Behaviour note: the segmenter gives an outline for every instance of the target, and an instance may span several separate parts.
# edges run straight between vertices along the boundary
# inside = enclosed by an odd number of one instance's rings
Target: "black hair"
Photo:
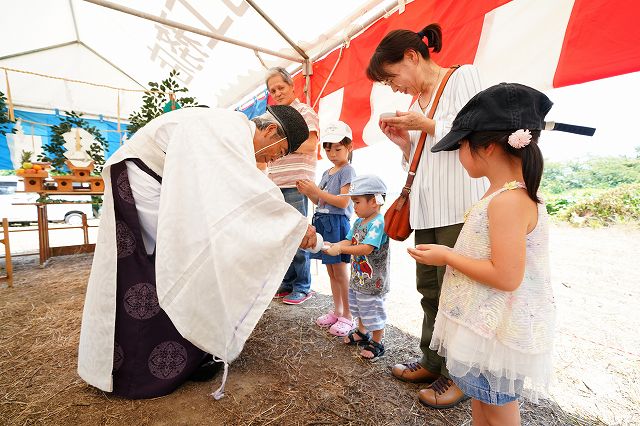
[[[442,31],[440,25],[436,23],[431,23],[417,33],[409,30],[395,30],[388,33],[379,44],[370,60],[366,73],[370,80],[379,82],[387,80],[394,77],[384,70],[384,65],[398,63],[403,59],[404,55],[407,50],[413,50],[420,54],[427,61],[430,57],[429,49],[436,53],[440,51],[442,47]],[[427,43],[423,42],[426,37]]]
[[[352,141],[349,137],[344,137],[339,143],[344,146],[348,148],[352,145]],[[324,150],[329,149],[332,144],[333,146],[333,143],[325,142],[322,146]],[[351,150],[348,155],[348,159],[347,157],[349,163],[352,163],[352,158],[353,150]]]
[[[537,194],[540,184],[544,167],[544,162],[542,154],[537,143],[541,132],[540,130],[531,130],[531,142],[523,148],[514,148],[508,142],[508,138],[516,129],[504,131],[492,131],[472,132],[466,139],[469,143],[470,150],[473,154],[480,148],[486,147],[493,143],[499,144],[505,152],[512,156],[519,158],[522,164],[522,172],[528,195],[535,203],[542,203]]]

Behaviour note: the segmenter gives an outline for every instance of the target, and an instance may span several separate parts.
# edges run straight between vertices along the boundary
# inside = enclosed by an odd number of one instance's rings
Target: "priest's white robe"
[[[129,158],[138,158],[162,178],[155,235],[156,253],[156,285],[159,303],[181,335],[199,348],[229,363],[235,359],[270,302],[284,275],[307,229],[308,220],[285,202],[279,189],[256,167],[253,144],[255,125],[241,113],[220,109],[186,108],[165,114],[151,121],[109,158],[102,173],[105,185],[101,222],[83,312],[78,359],[78,372],[85,382],[110,393],[113,389],[112,376],[114,347],[117,246],[110,166]],[[152,244],[154,218],[143,212],[141,220],[145,245]]]

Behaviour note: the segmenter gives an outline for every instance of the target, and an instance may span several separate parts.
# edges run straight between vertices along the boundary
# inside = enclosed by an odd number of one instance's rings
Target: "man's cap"
[[[544,94],[533,88],[517,83],[500,83],[480,92],[470,99],[457,115],[454,121],[450,132],[431,148],[431,152],[450,151],[458,149],[461,141],[474,132],[490,131],[527,130],[557,130],[592,136],[596,129],[581,126],[565,125],[561,123],[545,123],[544,119],[554,103]]]
[[[354,178],[350,185],[349,192],[346,194],[339,194],[345,196],[372,195],[385,195],[388,189],[382,179],[375,175],[362,175]]]
[[[307,124],[301,114],[293,107],[286,105],[268,105],[267,109],[278,121],[283,129],[288,143],[288,152],[289,154],[296,151],[309,137],[309,129]]]
[[[320,142],[324,144],[325,143],[340,143],[345,137],[353,141],[352,131],[350,127],[345,123],[341,121],[335,121],[326,126],[321,133]]]

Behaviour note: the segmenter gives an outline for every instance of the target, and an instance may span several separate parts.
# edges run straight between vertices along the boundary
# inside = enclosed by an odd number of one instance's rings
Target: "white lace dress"
[[[430,347],[446,358],[447,367],[451,376],[462,377],[470,373],[476,376],[483,374],[489,382],[491,390],[514,396],[522,395],[535,402],[541,394],[546,393],[552,372],[552,345],[555,316],[555,306],[550,282],[548,248],[548,219],[544,204],[539,204],[537,226],[527,235],[525,275],[521,284],[514,292],[502,291],[479,283],[448,266],[445,274],[434,331]],[[523,187],[520,183],[512,182],[475,204],[470,210],[453,251],[474,259],[489,259],[491,255],[489,235],[488,206],[492,199],[505,191]]]

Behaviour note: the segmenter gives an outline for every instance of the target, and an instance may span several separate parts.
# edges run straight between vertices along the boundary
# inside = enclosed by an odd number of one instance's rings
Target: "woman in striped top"
[[[380,126],[385,135],[401,149],[405,168],[410,163],[422,132],[427,132],[425,144],[410,195],[410,223],[415,232],[415,244],[439,244],[453,247],[463,224],[464,214],[485,192],[488,185],[485,179],[471,179],[457,159],[455,153],[431,154],[429,149],[448,132],[457,113],[481,88],[477,69],[472,65],[463,65],[453,73],[444,90],[432,120],[426,117],[438,87],[447,70],[436,63],[430,56],[429,49],[439,53],[442,47],[442,32],[439,24],[430,24],[418,33],[407,30],[395,30],[386,35],[377,47],[366,72],[370,79],[390,86],[393,91],[413,95],[416,99],[407,112],[397,112],[395,117],[381,118]],[[419,401],[436,408],[450,407],[464,399],[464,394],[450,380],[443,358],[429,348],[439,300],[444,268],[417,264],[417,289],[422,295],[421,302],[424,314],[420,347],[423,355],[419,361],[394,365],[392,373],[399,380],[432,384],[419,392]]]

